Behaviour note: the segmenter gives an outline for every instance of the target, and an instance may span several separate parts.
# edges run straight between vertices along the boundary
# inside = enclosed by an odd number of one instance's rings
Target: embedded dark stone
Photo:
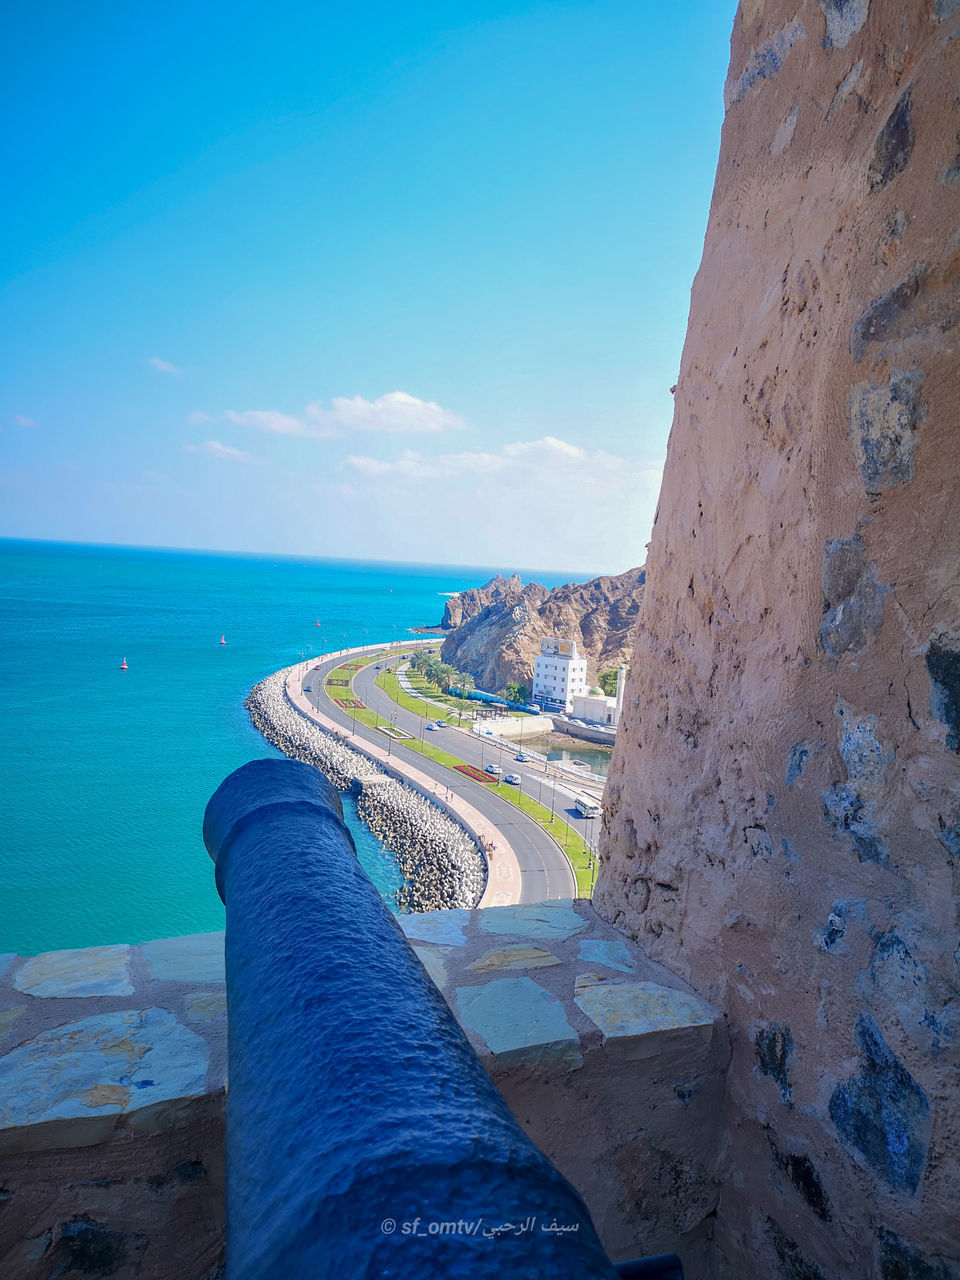
[[[944,170],[939,179],[942,185],[947,186],[955,185],[960,179],[960,153],[958,153],[952,163]],[[957,142],[960,143],[960,133],[957,136]]]
[[[835,904],[819,934],[818,944],[823,951],[831,951],[844,937],[846,925],[846,916],[841,904]]]
[[[868,808],[856,787],[849,784],[836,784],[822,793],[825,814],[828,824],[835,829],[850,835],[860,862],[874,862],[881,865],[886,862],[888,854],[879,833],[867,814]]]
[[[857,1020],[856,1033],[862,1056],[861,1074],[838,1083],[829,1101],[829,1112],[842,1140],[860,1153],[874,1173],[895,1190],[915,1193],[923,1170],[929,1137],[930,1105],[926,1095],[886,1044],[871,1015],[864,1011]]]
[[[835,658],[862,652],[882,628],[884,603],[891,586],[878,580],[876,566],[867,560],[859,534],[847,539],[829,539],[825,545],[822,585],[824,597],[824,613],[818,632],[818,643],[824,652]]]
[[[948,275],[938,276],[931,283],[929,267],[921,262],[906,278],[866,308],[855,322],[851,330],[850,353],[855,362],[866,356],[870,344],[900,344],[919,335],[947,333],[960,323],[960,292],[956,279]]]
[[[869,0],[820,0],[820,5],[825,17],[827,29],[824,48],[844,48],[853,34],[861,28],[866,20],[869,7]]]
[[[777,75],[794,43],[805,35],[803,23],[796,17],[791,23],[777,31],[765,45],[751,53],[740,76],[725,92],[725,104],[727,108],[743,100],[749,90],[759,81],[771,79]]]
[[[810,754],[809,744],[805,741],[793,745],[790,750],[785,773],[785,779],[788,787],[792,787],[802,773],[805,764]]]
[[[880,190],[905,168],[910,158],[915,140],[915,132],[912,124],[910,90],[906,91],[897,103],[877,138],[871,163],[866,177],[871,191]]]
[[[762,1074],[771,1076],[779,1086],[782,1099],[785,1103],[790,1103],[792,1091],[788,1076],[789,1064],[793,1054],[793,1041],[790,1027],[776,1023],[771,1023],[757,1031],[754,1041],[759,1070]]]
[[[956,1280],[958,1272],[940,1259],[929,1261],[889,1230],[881,1229],[879,1236],[879,1280]]]
[[[774,1160],[806,1202],[821,1219],[828,1222],[833,1219],[828,1199],[814,1165],[807,1156],[781,1151],[772,1133],[768,1129],[767,1136]]]
[[[848,423],[865,489],[870,499],[876,499],[882,490],[911,479],[914,471],[914,448],[917,429],[926,416],[926,407],[921,394],[923,373],[892,368],[886,386],[868,380],[854,387],[849,398]]]
[[[79,1215],[62,1225],[59,1238],[52,1255],[48,1280],[55,1280],[74,1273],[103,1279],[114,1275],[129,1258],[131,1244],[137,1253],[142,1253],[147,1243],[145,1236],[113,1230],[89,1217]]]
[[[798,1245],[783,1232],[774,1220],[766,1218],[766,1226],[780,1265],[781,1273],[786,1280],[827,1280],[822,1269],[803,1255]]]
[[[198,1160],[188,1160],[180,1163],[168,1174],[155,1175],[147,1179],[148,1184],[155,1190],[162,1190],[176,1182],[181,1185],[188,1185],[194,1183],[207,1181],[207,1171],[203,1163]]]
[[[856,362],[863,358],[870,344],[883,342],[903,336],[910,331],[909,320],[927,280],[928,266],[921,264],[902,281],[865,309],[855,322],[851,333],[850,350],[852,358]]]
[[[952,857],[960,859],[960,817],[956,817],[949,827],[942,818],[938,819],[940,827],[939,841]]]
[[[699,1091],[702,1081],[698,1079],[693,1081],[685,1081],[675,1086],[674,1093],[684,1108],[688,1103]]]
[[[876,942],[869,966],[871,977],[876,985],[886,986],[890,967],[907,977],[914,986],[920,985],[926,981],[927,975],[926,970],[914,958],[906,944],[895,931],[880,935]]]
[[[802,862],[802,855],[793,843],[785,837],[781,837],[781,850],[789,862],[798,863]]]
[[[932,712],[947,728],[946,745],[949,750],[960,754],[960,653],[936,642],[930,645],[926,655],[926,666],[932,682],[930,703]]]

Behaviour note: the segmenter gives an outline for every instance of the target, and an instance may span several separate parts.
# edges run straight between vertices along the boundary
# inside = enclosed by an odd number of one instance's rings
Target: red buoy
[[[225,637],[226,636],[222,635],[220,643],[221,645],[225,645],[226,644]]]
[[[125,658],[124,656],[121,666],[121,670],[127,670],[128,666]]]

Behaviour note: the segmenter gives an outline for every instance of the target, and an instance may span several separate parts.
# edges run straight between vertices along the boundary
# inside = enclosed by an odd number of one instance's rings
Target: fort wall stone
[[[960,873],[960,453],[956,439],[960,391],[960,204],[953,173],[960,127],[960,8],[954,0],[743,0],[734,23],[721,150],[702,262],[696,280],[624,711],[606,790],[597,910],[684,977],[728,1017],[733,1049],[727,1092],[728,1169],[719,1208],[722,1275],[855,1279],[959,1275],[958,896]]]

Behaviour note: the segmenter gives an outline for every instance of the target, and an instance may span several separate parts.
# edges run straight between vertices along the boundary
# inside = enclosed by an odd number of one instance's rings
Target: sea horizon
[[[440,561],[414,561],[338,556],[325,556],[287,552],[167,546],[158,544],[121,543],[79,540],[28,538],[15,535],[0,535],[0,548],[5,543],[44,547],[97,549],[191,556],[204,556],[246,560],[277,560],[304,563],[389,567],[399,569],[455,570],[459,574],[468,572],[509,577],[516,573],[526,582],[536,580],[529,576],[535,574],[561,580],[555,585],[564,585],[571,582],[585,582],[601,576],[614,576],[630,570],[606,571],[577,571],[516,566],[493,568],[481,564]]]

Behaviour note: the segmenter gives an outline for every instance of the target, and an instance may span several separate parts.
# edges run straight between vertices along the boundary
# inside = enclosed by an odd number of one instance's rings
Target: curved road
[[[522,877],[521,902],[577,897],[576,881],[570,863],[553,838],[515,806],[487,786],[393,742],[390,753],[436,780],[439,802],[448,788],[482,812],[508,839],[516,855]],[[324,714],[356,733],[356,737],[382,745],[390,739],[355,721],[352,716],[332,703],[324,693],[324,681],[331,670],[357,654],[331,657],[309,665],[302,684],[306,698]],[[377,672],[371,667],[359,672],[354,681],[355,691],[364,704],[415,737],[420,736],[423,719],[399,707],[374,683]],[[471,735],[447,728],[435,731],[436,744],[475,767],[502,760],[504,774],[517,767],[509,755]],[[536,795],[536,784],[530,785],[525,777],[524,792]],[[542,802],[550,805],[550,791],[545,786]],[[384,666],[400,661],[398,654],[384,660]],[[557,789],[556,803],[562,806],[566,797]],[[384,648],[372,645],[366,652],[375,654]]]

